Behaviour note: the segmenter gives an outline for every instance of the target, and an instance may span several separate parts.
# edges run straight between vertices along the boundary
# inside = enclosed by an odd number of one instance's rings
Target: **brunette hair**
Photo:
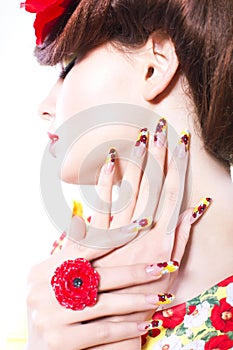
[[[53,29],[42,46],[35,47],[35,54],[40,64],[54,65],[66,58],[78,53],[84,55],[92,49],[110,41],[128,48],[139,47],[146,43],[149,36],[155,31],[161,30],[169,35],[174,44],[179,61],[181,70],[184,74],[189,84],[190,92],[194,102],[199,120],[206,149],[224,162],[233,161],[233,96],[232,92],[233,42],[233,0],[114,0],[73,0],[58,24]]]

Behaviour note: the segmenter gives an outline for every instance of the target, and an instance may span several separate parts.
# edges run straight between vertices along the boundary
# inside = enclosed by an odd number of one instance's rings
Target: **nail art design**
[[[141,229],[143,229],[151,225],[152,223],[152,217],[147,217],[145,218],[133,221],[133,223],[134,223],[138,224],[136,226],[138,230]]]
[[[134,154],[139,157],[143,156],[143,153],[144,155],[148,143],[148,139],[149,133],[147,128],[142,128],[144,129],[141,129],[138,135],[137,141],[136,141],[134,149]]]
[[[144,330],[153,330],[153,329],[162,327],[163,323],[163,321],[161,320],[151,320],[151,321],[146,324],[145,322],[145,325]]]
[[[177,271],[179,267],[179,263],[176,261],[167,261],[169,262],[158,263],[157,266],[162,269],[162,272],[161,272],[163,275],[169,273]]]
[[[73,200],[73,206],[72,217],[76,216],[83,217],[83,207],[81,202],[79,201]]]
[[[131,233],[138,232],[138,231],[146,228],[150,226],[151,226],[153,220],[152,217],[145,217],[147,218],[139,219],[134,221],[130,224],[129,225],[122,228],[122,232],[123,231],[126,233]]]
[[[62,249],[62,243],[65,238],[67,235],[66,231],[65,233],[64,231],[59,238],[59,239],[54,242],[53,244],[53,248],[50,254],[53,255],[54,253],[57,249],[60,250]]]
[[[190,136],[190,132],[186,129],[182,131],[181,134],[179,141],[179,144],[184,144],[185,146],[185,151],[187,152],[189,150]]]
[[[208,208],[212,201],[212,198],[210,197],[202,197],[198,204],[193,210],[191,219],[191,223],[192,223],[199,219]]]
[[[165,118],[161,118],[158,123],[156,127],[155,133],[154,136],[154,141],[155,145],[161,148],[162,147],[163,147],[166,141],[167,135],[167,122]]]
[[[163,294],[158,294],[159,300],[157,303],[158,305],[162,305],[169,304],[175,299],[175,296],[173,294],[169,293],[165,293]]]
[[[160,276],[165,274],[170,273],[177,271],[179,267],[179,263],[176,261],[169,261],[167,262],[163,262],[161,263],[148,265],[146,268],[146,272],[151,275],[154,276]]]
[[[109,174],[113,171],[115,164],[116,157],[117,153],[115,149],[114,148],[110,148],[109,153],[108,151],[108,155],[105,162],[106,165],[105,170],[107,174]]]

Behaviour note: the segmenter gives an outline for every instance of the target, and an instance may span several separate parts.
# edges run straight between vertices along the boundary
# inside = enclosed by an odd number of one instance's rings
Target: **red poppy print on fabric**
[[[228,350],[232,348],[233,346],[233,340],[229,339],[230,338],[226,335],[219,335],[221,336],[216,336],[211,338],[205,345],[204,349],[207,350],[217,350],[215,349],[222,350]]]
[[[162,311],[157,312],[153,315],[153,319],[158,319],[163,321],[163,327],[172,329],[183,322],[185,314],[186,314],[186,304],[184,303],[179,305],[178,305],[171,308],[162,310]]]
[[[226,298],[220,300],[220,305],[215,305],[212,310],[210,318],[215,329],[219,330],[222,332],[226,332],[233,331],[233,307],[229,304],[226,302]]]
[[[231,283],[233,283],[233,276],[231,276],[227,278],[226,279],[219,283],[218,284],[219,287],[223,287],[227,286]]]

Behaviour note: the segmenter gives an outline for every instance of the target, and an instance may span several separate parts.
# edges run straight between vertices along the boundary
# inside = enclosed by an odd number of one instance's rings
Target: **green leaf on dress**
[[[186,334],[186,335],[188,339],[193,341],[195,338],[194,333],[190,332],[192,333],[189,335]]]
[[[206,329],[204,329],[200,331],[196,334],[194,338],[196,338],[194,339],[201,337],[199,336],[208,330]]]
[[[207,301],[210,305],[212,307],[216,305],[220,305],[220,304],[217,297],[213,296],[209,297],[209,296],[205,298],[202,300],[202,302]]]
[[[218,334],[218,332],[216,331],[211,331],[213,332],[209,332],[201,337],[201,340],[205,340],[203,341],[207,342],[213,337],[217,336]]]
[[[176,335],[178,336],[182,336],[182,335],[186,334],[187,328],[182,324],[176,331]]]
[[[232,340],[233,340],[233,331],[229,331],[231,332],[227,332],[228,337]]]
[[[196,297],[186,303],[187,309],[188,311],[188,306],[195,305],[195,306],[201,303],[200,297]]]
[[[217,291],[219,287],[218,286],[214,286],[212,287],[206,291],[206,292],[202,294],[202,297],[207,295],[208,294],[212,295],[216,294]]]
[[[213,327],[212,323],[210,319],[207,319],[205,323],[206,327],[209,328],[213,328]]]
[[[175,329],[167,328],[165,334],[167,337],[171,336],[174,330]]]

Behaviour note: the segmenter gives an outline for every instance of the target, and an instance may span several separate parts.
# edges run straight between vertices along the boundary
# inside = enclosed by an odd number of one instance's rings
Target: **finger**
[[[70,259],[84,258],[88,260],[94,260],[111,252],[116,247],[124,244],[132,240],[137,236],[139,231],[149,228],[152,223],[152,218],[143,218],[120,228],[109,230],[103,230],[90,228],[90,232],[88,231],[89,236],[80,242],[74,242],[74,240],[70,239],[65,247],[61,250],[54,254],[43,262],[34,266],[31,270],[28,277],[28,282],[34,281],[34,276],[41,277],[41,280],[50,279],[56,268],[58,266],[63,262]],[[44,272],[42,276],[40,272],[41,268]],[[97,248],[99,249],[93,249],[93,247]]]
[[[96,189],[97,197],[94,204],[95,210],[92,215],[91,222],[91,226],[99,228],[107,229],[109,226],[112,201],[112,195],[113,179],[115,167],[116,155],[116,151],[113,147],[109,151],[106,161],[101,170],[98,181]]]
[[[94,268],[100,276],[99,292],[107,291],[112,290],[119,289],[151,282],[160,279],[163,275],[177,271],[179,267],[178,261],[169,261],[167,262],[163,262],[148,264],[127,265],[125,266]],[[44,286],[45,274],[44,273],[42,277],[40,274],[37,278],[36,290],[31,285],[30,289],[30,295],[33,295],[35,298],[40,296],[40,292]],[[48,276],[49,281],[52,277],[52,275]],[[35,271],[32,273],[35,274]]]
[[[185,182],[185,178],[188,160],[188,151],[190,136],[189,132],[186,129],[181,135],[177,145],[173,153],[169,166],[168,171],[163,188],[162,195],[159,205],[163,207],[161,214],[159,211],[158,215],[161,215],[159,219],[162,226],[168,222],[167,228],[167,232],[173,232],[177,224],[181,203],[183,198],[183,194]]]
[[[146,153],[147,144],[148,144],[149,133],[147,129],[145,127],[139,131],[138,138],[134,146],[131,154],[131,158],[128,163],[124,174],[119,192],[119,199],[115,203],[112,209],[113,219],[110,227],[117,227],[122,226],[126,224],[131,221],[137,199],[139,190],[142,173],[142,168]],[[122,203],[126,203],[127,207],[122,209]]]
[[[154,133],[154,137],[150,138],[148,154],[146,166],[142,178],[138,197],[133,216],[133,219],[139,218],[144,209],[145,203],[149,203],[148,202],[151,197],[151,203],[153,203],[147,210],[148,216],[154,216],[155,212],[157,208],[161,190],[164,179],[164,168],[166,156],[167,144],[167,122],[165,118],[158,119],[159,120]]]
[[[125,315],[131,313],[150,310],[155,309],[160,305],[170,304],[174,299],[174,297],[171,293],[167,294],[163,293],[159,294],[149,294],[123,293],[112,293],[100,293],[96,305],[93,307],[87,307],[83,310],[78,312],[67,309],[62,307],[58,310],[57,315],[65,324],[70,324],[87,321],[102,317],[117,315]],[[45,304],[48,303],[48,298],[43,307],[45,309],[50,306]]]
[[[211,197],[205,197],[201,198],[198,204],[193,209],[191,208],[186,210],[185,212],[180,215],[178,224],[176,229],[175,238],[175,242],[172,254],[172,259],[177,259],[177,261],[181,261],[182,258],[185,251],[185,248],[190,236],[191,228],[192,224],[194,224],[206,211],[209,207],[212,201]]]
[[[56,322],[56,318],[66,325],[92,320],[103,317],[118,315],[126,315],[126,314],[152,310],[156,309],[160,305],[169,304],[173,301],[174,297],[172,294],[163,293],[159,294],[125,293],[99,293],[97,302],[94,307],[85,307],[83,310],[75,311],[66,308],[60,305],[51,288],[48,292],[46,298],[40,306],[40,313],[46,315],[47,312],[56,310],[53,321]],[[35,290],[33,295],[34,301],[29,301],[28,306],[35,310],[36,310],[37,300],[39,303],[41,299],[39,292]],[[37,287],[41,292],[46,287],[43,283]],[[33,321],[36,322],[37,312],[33,312]],[[50,315],[51,322],[54,316]]]
[[[166,262],[149,264],[143,264],[129,265],[117,267],[110,267],[96,268],[101,277],[99,289],[100,292],[110,290],[119,289],[142,284],[151,282],[160,279],[164,274],[171,273],[177,271],[179,264],[175,261],[170,261]]]
[[[125,350],[133,349],[136,350],[141,350],[141,339],[140,337],[136,337],[138,338],[129,339],[122,341],[116,342],[109,344],[103,345],[103,344],[99,346],[88,348],[88,350],[97,350],[101,349],[106,350],[120,350],[118,349]]]
[[[139,337],[147,331],[139,329],[140,328],[146,327],[146,322],[144,327],[143,323],[139,325],[135,322],[123,322],[119,323],[111,322],[93,322],[89,324],[75,325],[72,327],[68,327],[62,332],[58,332],[54,335],[50,336],[49,342],[52,349],[84,349],[88,348],[102,344],[114,343],[120,340],[130,339],[132,338]]]
[[[113,229],[104,230],[96,228],[89,227],[85,238],[80,243],[88,247],[106,249],[111,248],[111,249],[119,247],[126,244],[134,239],[138,235],[139,231],[144,230],[152,226],[152,217],[145,217],[132,222],[130,224]]]
[[[178,220],[181,204],[182,202],[184,189],[186,172],[188,160],[188,148],[190,135],[188,131],[181,132],[182,133],[177,146],[173,153],[172,158],[170,162],[168,171],[162,191],[157,212],[156,213],[156,218],[157,236],[161,235],[161,241],[166,255],[169,251],[171,254],[174,241],[174,235]]]

